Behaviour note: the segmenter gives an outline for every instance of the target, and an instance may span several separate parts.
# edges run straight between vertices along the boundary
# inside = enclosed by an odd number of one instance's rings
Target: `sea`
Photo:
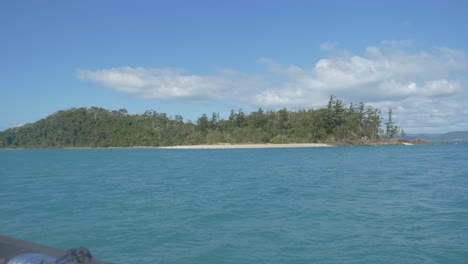
[[[0,234],[49,246],[64,249],[86,246],[97,259],[114,263],[316,263],[468,263],[468,141],[445,145],[260,149],[118,149],[0,150]]]

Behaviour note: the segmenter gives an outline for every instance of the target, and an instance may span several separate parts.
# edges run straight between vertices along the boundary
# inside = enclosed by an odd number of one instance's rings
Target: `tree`
[[[198,118],[197,125],[200,132],[205,136],[208,131],[209,125],[209,121],[206,114],[203,114],[202,117]]]
[[[392,110],[391,107],[388,111],[388,119],[385,125],[386,130],[385,131],[386,138],[389,140],[393,138],[399,133],[400,128],[397,126],[395,124],[392,120]]]
[[[404,130],[405,129],[401,129],[400,134],[402,138],[405,138],[406,134]]]

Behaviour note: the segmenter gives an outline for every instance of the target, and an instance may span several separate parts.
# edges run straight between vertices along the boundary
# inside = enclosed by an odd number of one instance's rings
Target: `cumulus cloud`
[[[314,66],[309,69],[300,68],[295,66],[283,66],[275,62],[270,62],[270,71],[290,77],[285,82],[275,88],[270,89],[256,96],[255,100],[257,104],[275,105],[283,102],[289,105],[302,104],[306,99],[323,98],[332,93],[350,100],[365,101],[382,101],[389,100],[396,101],[411,97],[451,96],[460,94],[463,90],[457,78],[467,70],[467,59],[465,54],[461,52],[444,48],[438,50],[432,54],[424,52],[417,54],[409,54],[399,50],[391,53],[386,53],[377,47],[367,47],[365,55],[361,56],[356,55],[338,56],[319,60]]]
[[[77,70],[77,75],[79,79],[91,81],[119,92],[135,95],[144,98],[149,99],[172,100],[170,99],[185,100],[198,100],[217,99],[222,98],[229,94],[231,84],[229,79],[217,76],[203,76],[184,74],[184,71],[175,69],[149,69],[141,68],[121,67],[94,71],[88,70]]]
[[[444,125],[448,128],[463,126],[468,130],[468,125],[461,116],[468,114],[467,107],[462,100],[467,94],[462,80],[468,71],[468,58],[464,51],[447,48],[434,48],[429,51],[407,52],[404,47],[412,45],[410,41],[387,41],[365,48],[363,54],[336,53],[312,63],[310,68],[293,65],[285,65],[268,58],[259,59],[258,62],[266,66],[265,72],[256,75],[225,69],[211,76],[190,74],[182,70],[172,69],[153,69],[125,67],[97,70],[77,70],[77,76],[81,79],[91,81],[119,92],[130,94],[144,98],[163,100],[186,100],[190,101],[211,100],[236,100],[259,107],[274,108],[286,107],[291,108],[315,108],[325,106],[330,94],[334,94],[346,102],[363,102],[372,104],[378,107],[395,109],[395,118],[403,122],[402,126],[407,126],[410,131],[420,128],[428,130]],[[321,44],[321,49],[332,52],[336,44],[329,41]]]

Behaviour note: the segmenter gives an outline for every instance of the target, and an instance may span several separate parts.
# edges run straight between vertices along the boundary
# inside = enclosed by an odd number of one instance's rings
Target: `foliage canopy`
[[[386,133],[381,129],[382,119],[380,110],[362,103],[345,106],[342,101],[331,96],[328,104],[325,108],[291,111],[286,109],[265,111],[261,108],[249,114],[244,113],[241,108],[237,111],[231,110],[229,117],[225,119],[220,118],[219,113],[213,113],[211,117],[203,115],[194,122],[188,121],[184,122],[182,116],[171,117],[166,114],[150,110],[142,114],[131,115],[124,109],[110,111],[105,109],[96,107],[86,108],[75,108],[59,111],[34,123],[0,132],[0,148],[53,148],[76,147],[120,147],[143,146],[164,146],[227,143],[297,143],[357,140],[366,137],[371,140],[376,140],[382,137],[395,136],[399,128],[394,123],[391,119],[386,123]]]

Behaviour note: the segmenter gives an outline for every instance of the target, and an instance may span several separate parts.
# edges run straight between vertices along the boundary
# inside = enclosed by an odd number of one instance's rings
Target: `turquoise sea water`
[[[97,258],[116,263],[468,263],[468,143],[450,145],[418,146],[310,148],[304,149],[186,150],[138,149],[41,150],[0,151],[0,234],[6,235],[64,249],[81,246],[89,247]]]

